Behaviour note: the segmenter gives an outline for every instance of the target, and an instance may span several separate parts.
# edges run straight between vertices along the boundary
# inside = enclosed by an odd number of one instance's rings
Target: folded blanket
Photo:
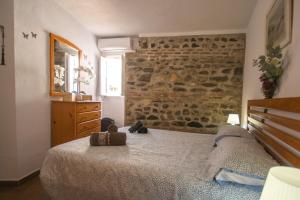
[[[114,125],[110,125],[108,128],[108,132],[96,132],[91,134],[90,139],[90,145],[93,146],[117,146],[126,145],[126,133],[121,132],[117,132],[118,130],[118,128]]]
[[[104,146],[108,145],[108,136],[107,132],[95,132],[91,134],[90,137],[90,145],[93,146]]]
[[[113,133],[108,133],[109,135],[109,145],[113,146],[117,146],[126,145],[126,133],[119,132],[115,132]]]

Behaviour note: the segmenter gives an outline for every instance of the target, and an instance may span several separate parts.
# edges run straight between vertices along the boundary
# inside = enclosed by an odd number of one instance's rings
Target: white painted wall
[[[1,120],[0,156],[1,162],[0,167],[0,180],[17,180],[40,168],[46,152],[50,147],[50,109],[49,84],[49,33],[51,32],[61,36],[69,40],[81,48],[88,58],[93,66],[97,68],[98,52],[96,44],[96,39],[94,35],[88,31],[71,16],[53,1],[47,0],[12,0],[1,0],[1,13],[5,14],[4,23],[9,24],[8,34],[11,45],[7,44],[9,53],[9,62],[7,68],[1,68],[0,82],[1,94]],[[96,90],[95,85],[96,80],[94,79],[91,84],[84,89],[90,94],[95,95]],[[23,38],[22,32],[29,33],[33,32],[38,34],[37,40],[30,37],[28,40]]]
[[[122,127],[124,126],[125,114],[125,97],[123,96],[118,96],[114,97],[102,97],[103,103],[103,110],[102,117],[108,117],[114,119],[116,124],[118,127]]]
[[[0,105],[0,179],[6,180],[13,179],[17,178],[17,152],[16,127],[16,119],[15,96],[15,81],[14,75],[15,71],[14,66],[14,32],[13,1],[9,0],[0,0],[0,25],[3,25],[5,28],[5,52],[6,66],[0,66],[0,92],[1,96]]]
[[[246,52],[244,75],[243,96],[242,108],[243,120],[243,126],[246,122],[247,101],[250,99],[264,98],[260,88],[261,86],[260,82],[258,78],[260,74],[256,68],[252,67],[253,58],[254,59],[261,55],[265,53],[266,23],[266,17],[268,12],[273,4],[273,0],[268,1],[264,0],[258,0],[256,7],[253,13],[250,21],[248,26]],[[290,63],[288,67],[285,71],[281,81],[281,85],[278,93],[276,97],[287,97],[300,96],[300,92],[299,88],[300,82],[300,34],[300,1],[294,1],[293,31],[292,42],[288,47],[284,48],[288,55]]]

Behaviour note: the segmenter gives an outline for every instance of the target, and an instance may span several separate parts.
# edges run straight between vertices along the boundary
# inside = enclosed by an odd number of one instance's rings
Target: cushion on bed
[[[262,191],[265,181],[266,178],[264,177],[257,176],[250,174],[242,173],[231,170],[230,169],[222,168],[217,174],[215,177],[215,181],[221,185],[225,186],[230,185],[235,185],[239,187],[246,187],[252,190],[254,190],[260,192]]]
[[[219,141],[226,137],[238,137],[249,138],[253,138],[251,134],[245,129],[242,128],[238,126],[229,125],[225,125],[221,127],[220,127],[214,139],[214,146],[217,146]]]
[[[234,137],[228,137],[221,140],[223,141],[219,143],[217,148],[216,148],[210,153],[208,161],[209,164],[208,173],[211,177],[213,176],[215,177],[221,169],[226,169],[235,172],[235,173],[246,174],[249,176],[254,176],[264,178],[266,177],[270,168],[279,165],[263,148],[256,140],[250,140],[246,138]]]

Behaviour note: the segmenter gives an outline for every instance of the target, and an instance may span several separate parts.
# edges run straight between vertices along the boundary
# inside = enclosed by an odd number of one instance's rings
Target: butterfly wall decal
[[[30,34],[27,34],[23,32],[22,31],[23,37],[23,38],[28,39],[29,35]]]
[[[36,33],[31,32],[32,39],[33,38],[35,38],[36,39],[38,34]]]

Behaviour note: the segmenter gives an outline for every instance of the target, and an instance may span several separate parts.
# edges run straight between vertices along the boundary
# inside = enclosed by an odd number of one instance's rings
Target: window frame
[[[102,54],[100,57],[100,95],[104,97],[123,97],[124,95],[124,54],[122,53],[110,53],[108,54]],[[107,75],[103,75],[104,69],[103,71],[103,64],[102,59],[104,58],[108,58],[110,57],[116,57],[121,59],[121,77],[120,94],[115,95],[108,92],[107,91]],[[104,81],[103,79],[105,76],[105,86],[103,86]],[[104,66],[106,68],[107,70],[107,66]]]

